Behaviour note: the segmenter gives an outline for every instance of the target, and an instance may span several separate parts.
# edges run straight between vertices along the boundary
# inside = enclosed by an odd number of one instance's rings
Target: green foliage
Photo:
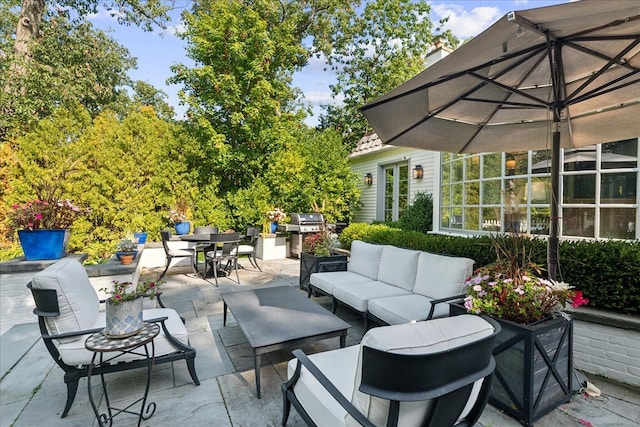
[[[431,194],[423,192],[416,193],[411,205],[403,211],[399,221],[400,229],[418,231],[425,233],[432,230],[433,222],[433,200]]]
[[[561,272],[559,279],[583,292],[585,297],[590,300],[589,306],[614,310],[624,313],[635,314],[640,312],[640,241],[611,241],[564,241],[560,243]],[[512,239],[509,235],[468,237],[458,236],[430,235],[412,231],[404,231],[383,225],[372,225],[361,223],[354,223],[345,228],[340,236],[341,247],[350,248],[352,240],[360,240],[380,244],[387,244],[400,247],[469,258],[475,261],[474,268],[487,266],[497,260],[492,238],[497,239],[503,247],[513,247]],[[524,241],[527,254],[532,262],[546,269],[546,239],[532,238]]]
[[[132,111],[121,119],[107,110],[92,120],[85,109],[78,107],[72,110],[60,109],[55,111],[51,117],[40,121],[34,131],[17,140],[14,155],[16,159],[15,167],[10,168],[9,181],[10,190],[2,204],[23,203],[40,196],[43,191],[53,191],[78,205],[92,209],[90,215],[75,222],[69,247],[72,252],[88,252],[93,263],[105,258],[114,251],[116,242],[128,233],[142,229],[150,233],[149,240],[157,240],[161,229],[171,225],[167,214],[179,198],[186,197],[195,206],[205,206],[182,154],[183,150],[188,152],[193,141],[180,133],[181,126],[160,119],[152,108],[146,107]],[[197,218],[205,223],[218,216],[215,207],[199,214]]]
[[[439,32],[429,18],[430,7],[426,0],[374,0],[366,2],[359,16],[354,16],[339,28],[336,34],[332,52],[328,57],[329,62],[337,74],[337,83],[331,86],[333,96],[344,95],[344,102],[342,106],[326,106],[326,113],[321,118],[321,128],[338,128],[349,147],[353,147],[362,136],[370,129],[359,108],[409,79],[423,69],[425,55],[435,39],[434,32]]]
[[[120,105],[127,97],[123,88],[131,83],[126,72],[137,64],[126,49],[102,31],[95,29],[88,21],[71,21],[62,13],[54,16],[46,16],[42,24],[42,38],[31,42],[29,58],[20,58],[9,54],[0,74],[0,84],[5,90],[0,91],[0,111],[8,113],[0,115],[0,139],[21,135],[32,129],[39,120],[52,114],[53,110],[61,106],[72,108],[76,104],[81,104],[94,116],[109,106]]]

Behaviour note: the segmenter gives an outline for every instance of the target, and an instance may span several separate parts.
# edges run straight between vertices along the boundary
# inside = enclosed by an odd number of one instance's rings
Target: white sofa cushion
[[[384,246],[380,260],[378,269],[377,280],[385,283],[400,287],[409,291],[413,290],[416,277],[418,259],[420,252],[418,251],[400,248],[392,246]]]
[[[462,257],[453,257],[425,252],[421,252],[418,261],[417,268],[416,281],[412,292],[436,299],[463,294],[466,280],[472,273],[474,260]]]
[[[93,353],[85,348],[85,342],[88,335],[84,335],[75,340],[70,342],[60,343],[57,348],[63,361],[69,366],[85,365],[90,363]],[[165,323],[172,336],[188,346],[188,333],[177,312],[172,309],[160,308],[158,309],[148,309],[143,311],[143,317],[145,320],[163,317],[168,317]],[[154,339],[155,351],[155,356],[159,356],[177,351],[177,350],[166,338],[162,328],[158,336]],[[94,324],[86,329],[99,328],[104,328],[106,321],[106,316],[103,311],[96,318]],[[126,354],[116,359],[116,362],[137,360],[141,358],[139,355]],[[109,352],[104,354],[105,361],[120,352]]]
[[[348,266],[347,265],[347,270],[367,277],[373,280],[377,280],[378,269],[382,252],[384,246],[364,242],[357,240],[352,242]]]
[[[294,388],[296,396],[314,422],[319,426],[337,426],[344,425],[344,418],[347,412],[303,366],[299,379]],[[347,400],[351,399],[358,360],[360,346],[356,345],[340,349],[319,353],[308,356],[313,363],[325,374]],[[288,378],[292,377],[298,361],[294,358],[288,362]]]
[[[333,295],[334,286],[343,284],[374,281],[370,278],[350,271],[338,271],[334,272],[313,273],[310,277],[310,283],[315,287],[319,289],[328,295]]]
[[[32,280],[32,287],[36,289],[55,289],[57,294],[60,316],[46,318],[48,330],[53,334],[58,334],[92,328],[98,316],[100,304],[97,294],[92,286],[86,271],[80,262],[73,258],[65,257],[43,270],[35,274]],[[70,338],[59,341],[64,342],[75,341],[79,338]]]
[[[369,281],[365,282],[337,284],[333,289],[333,294],[335,298],[344,303],[361,312],[366,312],[368,307],[368,300],[378,298],[400,295],[409,295],[411,292],[396,286],[391,285],[378,281]]]
[[[426,320],[428,314],[431,308],[431,299],[422,295],[415,294],[403,295],[372,299],[368,303],[368,311],[377,318],[391,325],[407,323]],[[445,303],[437,304],[434,313],[433,318],[446,317],[449,313],[449,305]]]
[[[428,354],[452,349],[490,335],[494,332],[493,327],[479,316],[469,315],[462,315],[453,317],[431,320],[427,322],[420,322],[376,328],[369,330],[362,339],[361,345],[389,352],[401,354]],[[353,390],[352,403],[376,425],[385,425],[388,416],[389,404],[388,400],[373,397],[358,390],[361,378],[362,360],[362,353],[358,359],[358,366]],[[419,420],[429,408],[429,402],[410,402],[400,404],[400,411],[399,426],[408,426],[419,425]],[[347,425],[359,425],[347,414],[345,421]],[[466,411],[472,405],[468,404]],[[478,389],[479,383],[474,388]]]

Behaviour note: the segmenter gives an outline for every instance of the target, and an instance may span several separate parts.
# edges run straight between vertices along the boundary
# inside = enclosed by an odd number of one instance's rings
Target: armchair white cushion
[[[380,245],[377,245],[356,240],[352,242],[350,258],[348,263],[347,270],[367,277],[373,280],[377,280],[379,265],[384,246]]]

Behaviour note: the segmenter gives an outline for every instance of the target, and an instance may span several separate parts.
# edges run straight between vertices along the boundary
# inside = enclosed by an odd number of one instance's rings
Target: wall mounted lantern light
[[[505,164],[507,175],[513,175],[515,174],[516,164],[516,158],[511,155],[507,155],[506,159]]]
[[[416,179],[422,179],[424,175],[424,171],[422,166],[420,165],[416,165],[413,170],[413,178]]]
[[[365,185],[369,186],[372,185],[373,181],[373,178],[372,173],[367,173],[364,178],[364,181]]]

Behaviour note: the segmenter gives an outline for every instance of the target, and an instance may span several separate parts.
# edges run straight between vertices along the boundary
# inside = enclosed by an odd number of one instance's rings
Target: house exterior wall
[[[411,203],[417,192],[425,192],[434,195],[439,175],[439,153],[402,147],[385,146],[373,152],[357,156],[351,157],[351,168],[360,175],[359,185],[361,192],[361,208],[354,214],[354,222],[362,222],[369,223],[373,221],[382,219],[382,211],[378,200],[382,200],[384,190],[382,186],[382,171],[384,166],[404,161],[408,163],[410,175],[415,165],[422,165],[424,172],[424,177],[420,179],[409,178],[409,199]],[[372,185],[365,185],[364,179],[367,173],[371,173],[373,177]]]

